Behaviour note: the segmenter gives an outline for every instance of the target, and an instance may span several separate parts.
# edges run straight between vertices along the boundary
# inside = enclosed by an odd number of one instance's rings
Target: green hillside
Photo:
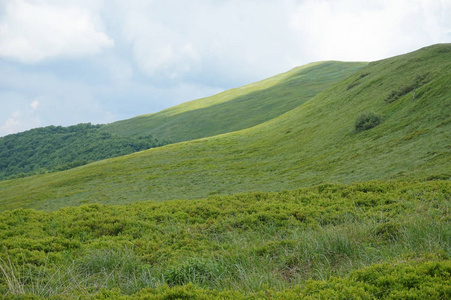
[[[314,96],[334,82],[349,75],[365,63],[319,62],[296,68],[290,71],[256,83],[230,90],[214,96],[182,104],[153,115],[143,116],[106,125],[81,124],[67,127],[55,126],[34,129],[0,138],[0,180],[16,178],[68,169],[103,159],[124,155],[178,141],[214,135],[253,126],[280,115]],[[172,137],[175,139],[170,141],[161,137],[155,138],[155,133]]]
[[[303,104],[279,117],[257,126],[244,130],[203,139],[179,143],[94,163],[74,169],[57,173],[0,182],[0,206],[3,210],[17,208],[34,208],[48,210],[86,203],[122,204],[145,200],[192,199],[217,194],[230,194],[249,191],[279,191],[330,182],[347,183],[378,179],[402,179],[449,178],[451,167],[451,84],[451,44],[442,44],[421,49],[415,52],[371,63],[343,81],[334,85]],[[381,124],[373,128],[361,131],[356,131],[356,122],[362,115],[371,112]]]
[[[366,65],[366,63],[346,62],[338,62],[330,61],[314,63],[295,68],[285,73],[251,84],[242,87],[231,89],[213,96],[184,103],[154,114],[139,116],[131,119],[108,124],[101,129],[111,133],[123,136],[140,136],[149,134],[175,142],[184,141],[218,135],[251,127],[272,119],[300,105],[328,87],[333,83],[348,76],[358,69]]]
[[[17,210],[0,213],[0,295],[7,299],[286,299],[451,299],[451,206],[450,181],[410,182],[372,182],[343,185],[324,184],[320,186],[276,193],[257,192],[188,201],[142,202],[129,205],[109,206],[95,204],[66,208],[52,212],[29,210]]]

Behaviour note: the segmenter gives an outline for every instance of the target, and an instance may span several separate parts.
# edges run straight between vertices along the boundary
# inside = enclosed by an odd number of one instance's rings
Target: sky
[[[322,60],[373,61],[413,51],[432,44],[451,42],[451,0],[63,0],[0,0],[0,136],[50,125],[66,126],[81,123],[103,124],[144,114],[157,112],[184,102],[212,95],[225,90],[251,83],[287,71],[296,66]]]

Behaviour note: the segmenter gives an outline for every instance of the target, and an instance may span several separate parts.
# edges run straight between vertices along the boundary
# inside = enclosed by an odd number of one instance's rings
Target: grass
[[[0,182],[0,210],[19,208],[31,208],[50,210],[88,203],[119,204],[148,200],[193,199],[216,195],[224,195],[252,191],[280,191],[330,182],[349,183],[377,179],[418,179],[437,178],[448,179],[450,174],[451,90],[449,83],[451,72],[451,47],[448,43],[429,47],[404,55],[371,63],[347,79],[337,83],[303,104],[279,117],[252,128],[208,138],[174,144],[113,159],[105,160],[63,172]],[[385,100],[390,91],[415,82],[418,75],[429,73],[427,83],[416,89],[415,100],[409,92],[389,104]],[[374,128],[360,132],[354,131],[355,121],[363,113],[371,110],[383,118],[383,122]]]
[[[109,124],[103,127],[102,130],[123,136],[136,136],[152,134],[160,139],[164,139],[174,142],[184,141],[207,137],[252,127],[279,116],[305,102],[334,83],[347,77],[368,63],[328,61],[308,64],[264,80],[241,87],[228,90],[213,96],[184,103],[154,114],[144,115],[130,119]]]
[[[2,269],[6,270],[0,278],[0,295],[33,295],[45,298],[80,298],[109,296],[110,298],[131,297],[135,299],[148,294],[164,299],[163,295],[183,293],[199,299],[206,292],[205,300],[217,293],[231,299],[295,299],[301,295],[327,298],[329,293],[349,293],[348,298],[355,297],[364,291],[368,299],[383,299],[392,293],[417,293],[433,299],[447,299],[439,295],[449,293],[449,278],[451,250],[450,181],[412,182],[393,182],[373,181],[349,185],[326,185],[276,193],[253,192],[229,196],[217,196],[190,201],[142,202],[129,205],[109,206],[93,204],[47,212],[32,210],[17,210],[0,213],[0,242],[4,247],[0,253]]]
[[[0,293],[4,299],[368,299],[449,299],[451,295],[451,253],[450,108],[451,45],[443,44],[421,49],[412,53],[372,63],[347,78],[334,84],[308,101],[278,117],[251,128],[207,138],[183,142],[91,164],[62,172],[0,182]],[[381,116],[381,124],[356,133],[355,122],[362,113],[371,111]]]
[[[16,275],[18,273],[17,268],[16,266],[12,264],[11,259],[10,261],[9,256],[7,261],[3,260],[0,260],[0,273],[2,276],[4,284],[5,282],[9,293],[15,295],[19,294],[23,294],[25,293],[24,286],[19,280]]]

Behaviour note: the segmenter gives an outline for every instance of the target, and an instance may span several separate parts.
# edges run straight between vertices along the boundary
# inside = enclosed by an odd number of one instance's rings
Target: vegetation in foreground
[[[229,196],[218,196],[189,201],[146,202],[119,206],[90,205],[66,208],[52,212],[25,210],[6,211],[0,214],[0,292],[7,300],[20,297],[66,299],[81,298],[152,299],[295,299],[302,297],[309,299],[448,299],[451,295],[451,181],[405,182],[389,182],[373,181],[348,185],[327,184],[314,187],[276,193],[253,192]]]
[[[124,155],[168,144],[168,141],[161,141],[149,135],[140,137],[121,137],[99,130],[103,125],[94,125],[87,123],[67,127],[53,126],[38,128],[0,138],[0,180],[64,170],[87,164],[91,162]]]

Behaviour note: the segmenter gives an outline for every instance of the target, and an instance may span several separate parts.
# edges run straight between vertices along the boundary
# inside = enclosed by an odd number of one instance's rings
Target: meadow
[[[217,123],[204,138],[184,141],[97,162],[58,172],[0,181],[0,294],[7,299],[451,299],[451,84],[451,43],[427,47],[411,53],[366,64],[351,65],[329,62],[307,66],[246,87],[247,95],[239,95],[239,88],[202,101],[195,101],[163,112],[161,121],[173,116],[174,124],[181,122],[180,116],[194,116],[203,109],[213,117],[223,106],[236,110],[258,106],[263,119],[250,115],[244,129],[212,136],[227,118],[219,118]],[[316,71],[335,67],[340,67],[315,94],[301,86],[289,88],[291,83],[323,78]],[[144,116],[119,123],[132,136],[158,118]],[[283,106],[284,100],[297,105],[264,122],[273,108]],[[346,77],[339,69],[344,66],[357,69]],[[204,127],[189,118],[187,128]],[[176,130],[182,140],[192,138]],[[283,98],[285,88],[291,93]]]
[[[0,293],[13,300],[18,295],[30,295],[29,299],[49,298],[60,299],[88,298],[99,299],[229,299],[295,299],[301,297],[308,299],[351,299],[421,299],[426,294],[431,299],[447,299],[451,294],[451,200],[451,185],[450,181],[398,182],[373,181],[348,185],[326,184],[314,187],[276,193],[253,192],[228,196],[218,196],[189,201],[143,202],[128,205],[108,206],[93,204],[47,212],[21,209],[0,213],[1,265]]]
[[[58,126],[49,126],[0,137],[0,180],[11,179],[69,169],[96,161],[128,154],[177,142],[220,134],[254,126],[278,116],[310,99],[333,83],[348,76],[367,63],[335,62],[320,62],[306,65],[261,81],[205,98],[187,102],[155,114],[139,116],[131,119],[104,125],[80,124],[66,127]]]
[[[450,133],[451,129],[451,84],[451,45],[445,44],[428,47],[409,54],[371,63],[346,79],[334,84],[308,101],[274,119],[250,128],[202,139],[177,143],[97,162],[66,171],[0,182],[0,210],[22,208],[53,210],[65,207],[90,203],[111,204],[122,204],[148,200],[194,199],[207,197],[211,195],[227,195],[252,191],[281,191],[327,183],[348,183],[391,179],[420,180],[431,178],[449,179],[451,167]],[[361,115],[370,111],[382,118],[380,124],[368,130],[356,131],[355,124]],[[426,78],[414,91],[402,87],[417,84],[419,76]],[[403,94],[393,101],[386,101],[393,91],[405,91],[397,95]]]

